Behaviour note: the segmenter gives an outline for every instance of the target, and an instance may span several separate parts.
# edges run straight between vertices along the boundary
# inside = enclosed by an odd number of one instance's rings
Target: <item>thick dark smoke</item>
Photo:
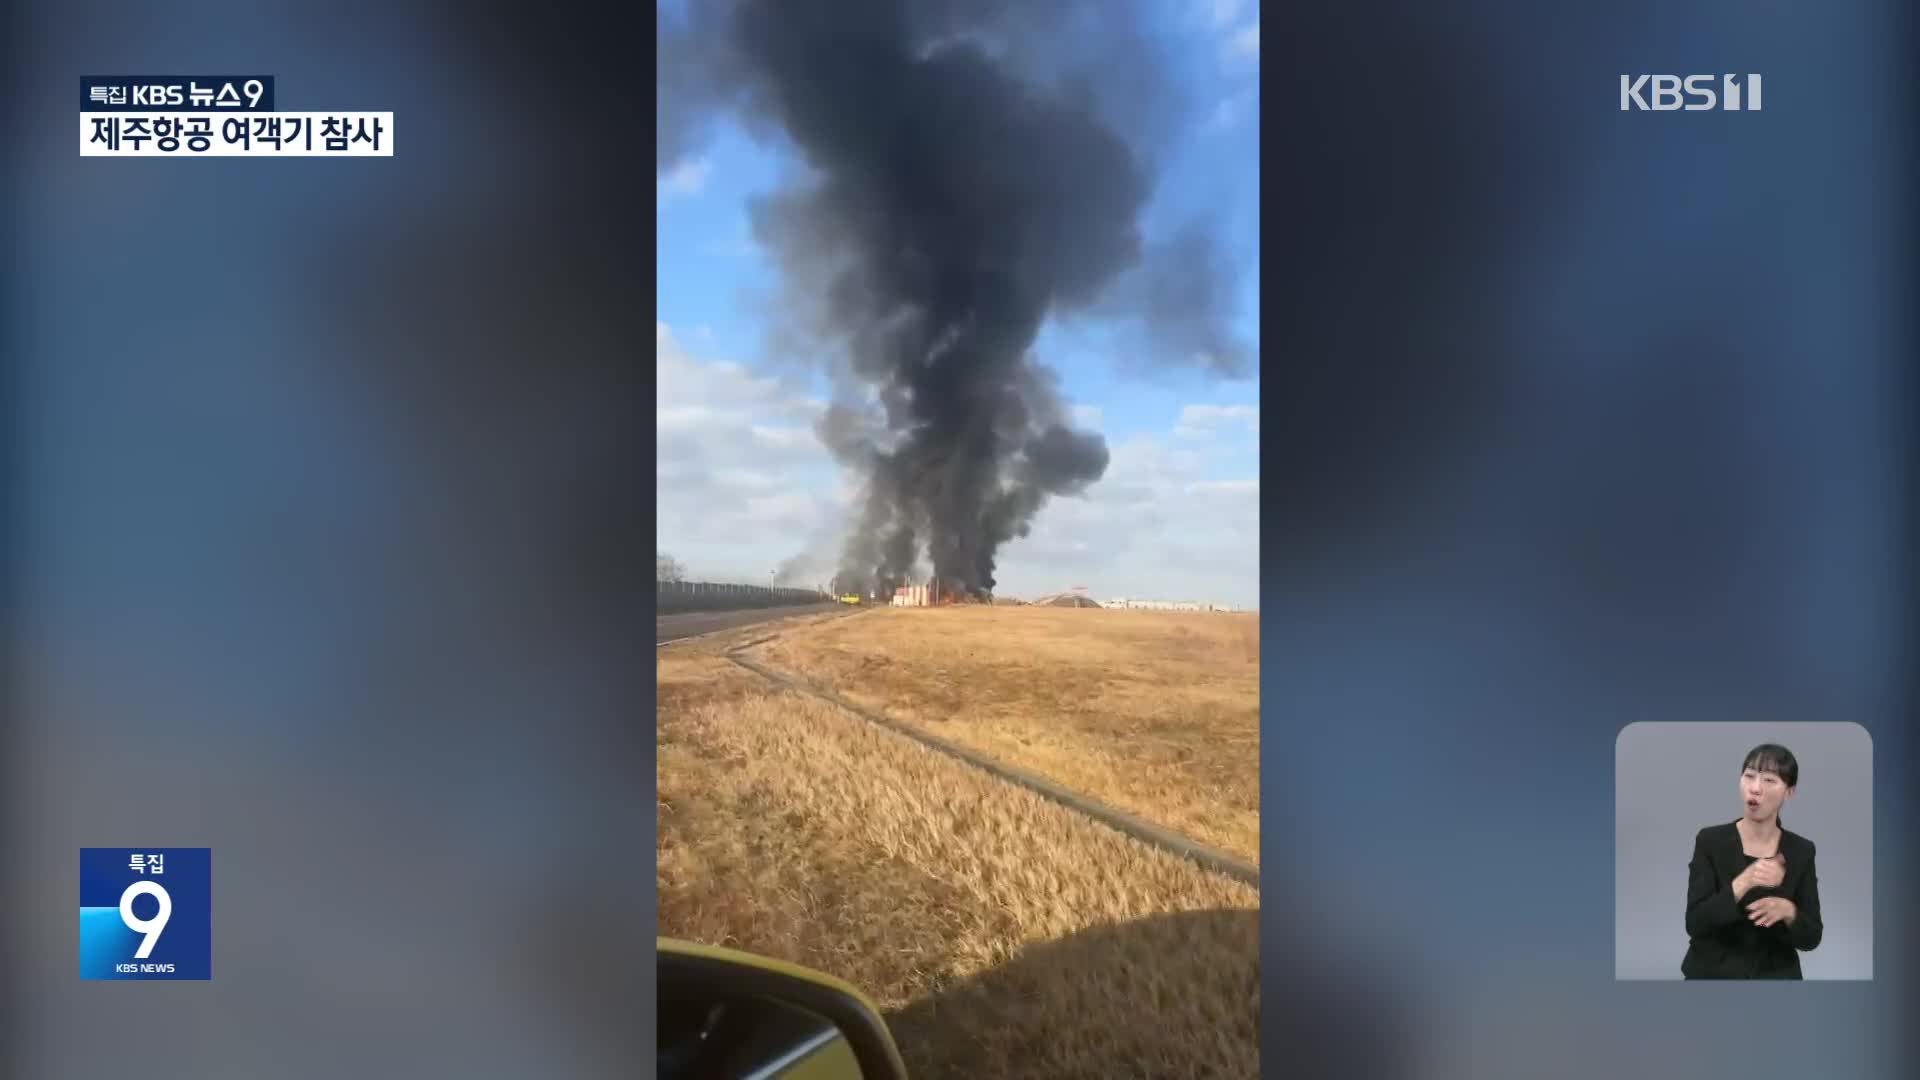
[[[1109,455],[1100,435],[1072,430],[1054,378],[1031,351],[1049,314],[1093,309],[1130,270],[1140,302],[1128,309],[1168,361],[1219,370],[1244,368],[1245,357],[1222,327],[1220,269],[1211,258],[1188,259],[1199,288],[1170,293],[1149,265],[1138,221],[1154,188],[1148,151],[1165,117],[1139,106],[1138,87],[1158,85],[1145,39],[1123,5],[1059,3],[966,5],[928,0],[741,0],[724,13],[706,4],[680,32],[689,56],[712,62],[697,78],[678,60],[662,93],[687,95],[661,108],[676,135],[668,155],[714,108],[737,107],[756,125],[781,131],[808,167],[804,179],[751,208],[755,236],[778,258],[788,287],[836,358],[837,402],[819,425],[825,445],[866,480],[865,499],[843,553],[841,583],[889,592],[928,562],[943,588],[979,596],[991,594],[1000,546],[1027,532],[1049,497],[1079,493],[1103,475]],[[1066,29],[1097,31],[1129,56],[1131,83],[1080,59],[1086,39]],[[1208,254],[1205,234],[1168,246],[1179,258]],[[1063,60],[1049,67],[1039,42],[1059,34]]]

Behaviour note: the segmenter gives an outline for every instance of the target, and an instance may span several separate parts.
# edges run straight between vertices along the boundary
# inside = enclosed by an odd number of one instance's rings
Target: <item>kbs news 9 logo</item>
[[[80,964],[82,980],[206,980],[211,978],[210,848],[84,848],[80,850]]]

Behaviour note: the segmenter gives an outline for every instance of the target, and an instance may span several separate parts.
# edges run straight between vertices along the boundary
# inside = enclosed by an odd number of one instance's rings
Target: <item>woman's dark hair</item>
[[[1781,745],[1769,743],[1757,746],[1748,752],[1742,766],[1742,773],[1749,769],[1759,772],[1772,772],[1777,774],[1789,789],[1796,788],[1799,771],[1797,760],[1791,751]]]

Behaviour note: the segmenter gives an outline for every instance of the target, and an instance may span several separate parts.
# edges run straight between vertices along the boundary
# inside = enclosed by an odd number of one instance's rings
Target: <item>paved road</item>
[[[847,606],[835,603],[788,607],[687,613],[656,616],[656,643],[660,644],[711,632],[796,616],[848,610]]]

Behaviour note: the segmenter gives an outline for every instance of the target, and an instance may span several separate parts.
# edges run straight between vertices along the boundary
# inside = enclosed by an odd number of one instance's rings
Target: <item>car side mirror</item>
[[[660,937],[657,942],[659,1076],[664,1080],[680,1077],[788,1078],[798,1080],[906,1080],[906,1069],[880,1012],[857,988],[823,973],[752,953]]]

